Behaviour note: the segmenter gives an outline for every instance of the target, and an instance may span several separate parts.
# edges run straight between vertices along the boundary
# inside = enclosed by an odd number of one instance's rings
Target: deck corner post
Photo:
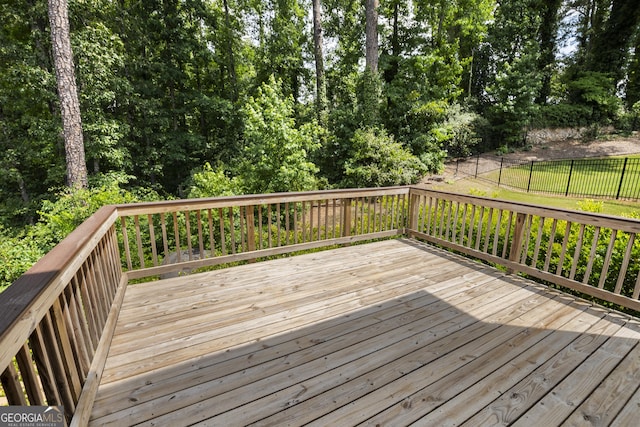
[[[418,231],[419,205],[419,196],[415,194],[410,194],[410,199],[408,216],[409,220],[408,228],[405,232],[405,234],[411,235],[413,232]]]

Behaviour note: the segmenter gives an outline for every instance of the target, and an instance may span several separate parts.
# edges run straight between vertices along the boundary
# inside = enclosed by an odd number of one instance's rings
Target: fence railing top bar
[[[426,189],[422,188],[412,187],[411,192],[415,194],[431,195],[436,197],[449,199],[454,201],[472,203],[489,207],[546,217],[604,227],[608,227],[619,230],[636,233],[640,233],[640,220],[603,214],[556,208],[518,202],[499,200],[480,196],[468,195]]]
[[[326,190],[299,192],[231,196],[197,199],[184,199],[178,200],[124,204],[116,206],[119,216],[124,216],[154,213],[161,213],[227,207],[247,206],[274,203],[283,203],[305,201],[313,199],[327,199],[334,198],[339,199],[372,196],[400,195],[409,193],[410,186],[390,187]]]
[[[35,326],[60,294],[51,288],[63,276],[70,274],[69,267],[77,263],[79,258],[85,258],[115,221],[117,217],[115,206],[104,206],[86,220],[4,291],[0,293],[0,361],[0,366],[6,366],[7,362],[15,353],[11,353],[10,348],[25,342]],[[15,327],[21,322],[27,323],[22,328]]]

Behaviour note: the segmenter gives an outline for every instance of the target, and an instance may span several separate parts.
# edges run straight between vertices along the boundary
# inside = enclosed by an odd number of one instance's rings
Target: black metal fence
[[[640,200],[640,158],[583,159],[575,160],[532,161],[514,160],[503,158],[477,156],[472,158],[456,161],[455,174],[466,175],[495,183],[501,186],[539,193],[632,200]]]

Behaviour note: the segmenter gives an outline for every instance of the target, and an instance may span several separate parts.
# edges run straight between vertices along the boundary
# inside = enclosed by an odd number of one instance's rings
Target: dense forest
[[[584,126],[595,135],[605,124],[626,133],[637,127],[640,110],[640,7],[636,0],[148,0],[70,0],[67,6],[88,179],[87,189],[69,191],[59,92],[57,88],[48,6],[45,0],[3,0],[0,4],[0,194],[0,257],[4,263],[1,280],[9,281],[101,203],[170,198],[301,190],[342,186],[372,186],[410,183],[442,168],[444,159],[502,147],[525,147],[527,131],[538,127]]]

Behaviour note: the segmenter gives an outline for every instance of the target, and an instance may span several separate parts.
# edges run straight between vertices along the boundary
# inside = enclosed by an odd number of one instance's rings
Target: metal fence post
[[[478,170],[479,164],[480,154],[478,154],[476,163],[476,167],[475,174],[474,178],[477,178],[478,174]]]
[[[501,157],[500,169],[499,172],[498,183],[498,187],[500,186],[501,180],[502,171],[503,167],[503,163],[504,157]]]
[[[568,177],[566,190],[565,193],[565,197],[568,195],[572,174],[574,164],[574,160],[571,160],[570,169]]]
[[[527,188],[527,194],[530,190],[530,189],[532,178],[532,174],[534,165],[534,161],[532,159],[530,167],[530,171]]]
[[[621,175],[619,184],[616,196],[616,200],[619,199],[624,178],[627,164],[628,158],[625,157],[623,165],[623,169]]]

